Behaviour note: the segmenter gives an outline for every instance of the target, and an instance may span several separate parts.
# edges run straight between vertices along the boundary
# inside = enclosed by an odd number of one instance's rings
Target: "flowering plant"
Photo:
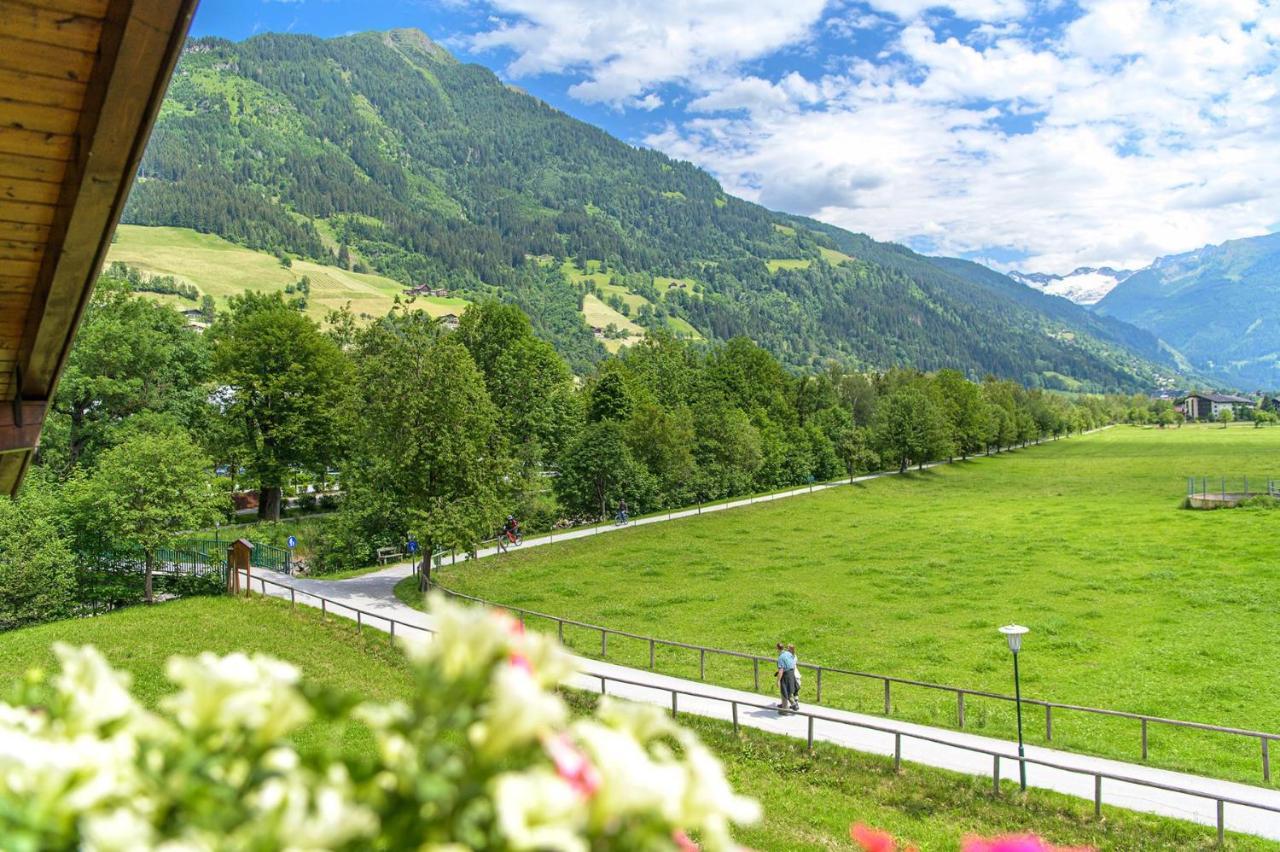
[[[1061,847],[1052,845],[1032,834],[1018,834],[987,839],[974,836],[966,837],[962,846],[962,852],[1092,852],[1088,847]],[[898,842],[890,833],[856,822],[850,828],[850,834],[855,844],[866,852],[899,852]],[[916,846],[902,847],[901,852],[916,852]]]
[[[297,668],[265,657],[240,654],[171,659],[166,673],[177,688],[150,711],[132,697],[127,676],[113,670],[94,648],[55,647],[61,669],[52,676],[32,671],[0,706],[0,836],[12,848],[109,850],[336,849],[679,849],[732,847],[729,828],[758,818],[757,805],[732,793],[717,760],[695,737],[654,708],[602,699],[594,716],[574,719],[554,690],[571,672],[570,658],[551,640],[525,632],[508,616],[434,600],[438,629],[435,640],[406,644],[418,685],[407,702],[365,703],[301,683]],[[297,751],[290,737],[316,719],[359,720],[373,732],[375,754],[342,758]]]

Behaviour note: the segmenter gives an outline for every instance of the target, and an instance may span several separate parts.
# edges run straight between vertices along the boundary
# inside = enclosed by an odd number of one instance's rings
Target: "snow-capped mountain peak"
[[[1007,274],[1016,281],[1045,293],[1066,298],[1078,304],[1091,305],[1099,301],[1118,284],[1134,274],[1134,270],[1119,270],[1109,267],[1080,267],[1065,275],[1013,271]]]

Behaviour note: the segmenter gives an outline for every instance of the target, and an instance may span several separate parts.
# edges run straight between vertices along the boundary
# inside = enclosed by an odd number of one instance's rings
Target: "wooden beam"
[[[74,155],[66,169],[30,305],[27,311],[18,363],[22,378],[21,395],[28,400],[50,400],[123,208],[195,10],[196,0],[108,0],[100,26],[100,38],[74,137]],[[65,25],[78,34],[86,24]],[[67,36],[73,46],[79,46],[79,35]],[[42,224],[22,217],[12,221]],[[34,437],[28,447],[34,451]]]
[[[91,52],[95,50],[99,42],[100,19],[92,16],[69,11],[48,8],[43,5],[32,5],[14,0],[0,0],[0,30],[12,37],[37,43]]]
[[[6,402],[0,406],[0,453],[34,450],[42,427],[47,405],[46,401],[22,401],[16,405]],[[21,413],[21,423],[15,414]]]
[[[41,44],[13,37],[5,31],[0,31],[0,68],[60,79],[88,81],[94,65],[94,53],[53,45]]]

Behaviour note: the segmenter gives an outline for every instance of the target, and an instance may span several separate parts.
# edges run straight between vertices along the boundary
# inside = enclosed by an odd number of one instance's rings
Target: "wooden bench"
[[[377,558],[380,564],[385,564],[390,561],[397,560],[403,556],[402,552],[396,546],[389,546],[387,547],[381,547],[377,548]]]

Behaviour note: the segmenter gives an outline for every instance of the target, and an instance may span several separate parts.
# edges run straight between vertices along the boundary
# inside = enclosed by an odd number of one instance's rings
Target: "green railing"
[[[229,548],[235,539],[219,539],[190,538],[181,540],[176,548],[163,551],[173,557],[170,561],[184,564],[188,561],[202,561],[209,564],[216,564],[220,571],[225,565]],[[292,563],[291,552],[286,548],[275,545],[249,540],[253,547],[250,559],[250,567],[277,571],[288,573]]]

